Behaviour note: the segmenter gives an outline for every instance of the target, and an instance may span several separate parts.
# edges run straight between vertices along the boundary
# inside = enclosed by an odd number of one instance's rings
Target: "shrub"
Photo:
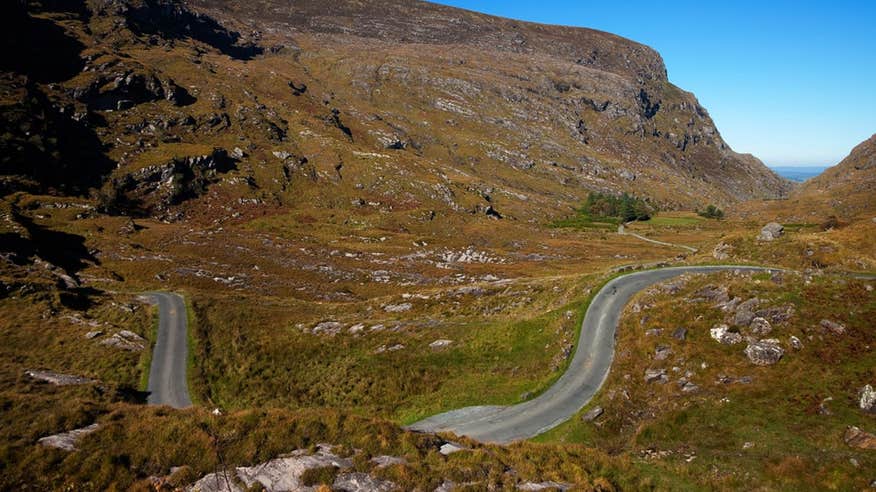
[[[715,219],[722,219],[724,216],[724,211],[712,204],[709,204],[704,210],[696,212],[701,216],[706,218]]]

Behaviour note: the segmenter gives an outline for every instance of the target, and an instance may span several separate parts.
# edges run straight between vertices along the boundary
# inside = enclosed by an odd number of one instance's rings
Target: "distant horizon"
[[[687,91],[693,92],[712,117],[724,140],[737,152],[751,154],[771,165],[810,167],[833,166],[845,158],[854,147],[876,133],[876,92],[869,88],[876,77],[876,36],[872,35],[876,12],[876,4],[848,0],[799,2],[782,0],[766,3],[744,0],[728,4],[712,4],[683,0],[669,9],[662,5],[638,0],[621,3],[586,0],[550,0],[536,4],[514,0],[438,0],[437,3],[524,21],[589,28],[609,32],[652,47],[663,57],[671,83]]]

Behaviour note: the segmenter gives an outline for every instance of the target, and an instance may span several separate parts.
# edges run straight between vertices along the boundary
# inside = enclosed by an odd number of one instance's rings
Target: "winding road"
[[[708,266],[675,267],[635,272],[611,280],[594,296],[584,318],[576,351],[566,371],[553,385],[537,398],[512,406],[480,406],[468,407],[436,415],[410,425],[409,430],[428,432],[448,431],[484,442],[507,443],[536,436],[566,421],[587,404],[603,384],[608,374],[614,355],[615,335],[623,309],[635,293],[653,284],[687,273],[702,273],[726,270],[755,271],[773,271],[778,269],[748,266],[722,265]]]
[[[176,408],[184,408],[192,405],[188,391],[187,378],[187,317],[184,299],[177,294],[160,292],[151,292],[143,295],[148,301],[159,306],[159,327],[157,339],[153,351],[149,375],[147,404],[166,405]]]
[[[660,245],[671,247],[676,247],[684,249],[694,253],[698,252],[698,249],[690,246],[679,244],[665,242],[652,239],[641,235],[636,233],[626,231],[625,224],[621,223],[623,224],[619,224],[617,233],[620,235],[628,235],[647,242]]]

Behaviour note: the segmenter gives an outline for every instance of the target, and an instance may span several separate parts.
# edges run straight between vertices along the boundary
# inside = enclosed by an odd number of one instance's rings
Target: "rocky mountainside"
[[[694,96],[669,83],[661,57],[650,48],[610,34],[591,30],[516,22],[423,2],[395,1],[288,2],[272,0],[241,2],[150,0],[92,0],[88,2],[17,2],[7,5],[4,51],[13,55],[3,61],[2,172],[4,189],[95,196],[102,211],[178,219],[207,211],[198,199],[212,186],[227,204],[324,209],[371,209],[388,214],[406,211],[404,219],[469,214],[535,221],[566,214],[593,190],[636,193],[662,208],[690,208],[710,203],[727,204],[744,198],[783,196],[791,186],[752,157],[732,152]]]
[[[820,175],[808,181],[796,192],[792,195],[792,201],[800,199],[806,202],[817,202],[837,211],[839,215],[850,218],[860,215],[873,215],[876,211],[876,133],[868,139],[856,146],[846,158]]]

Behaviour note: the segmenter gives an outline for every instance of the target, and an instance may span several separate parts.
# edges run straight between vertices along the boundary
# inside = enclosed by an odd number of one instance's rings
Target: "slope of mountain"
[[[669,83],[661,58],[652,49],[613,35],[590,30],[523,23],[420,2],[193,2],[193,8],[168,0],[115,1],[59,6],[47,1],[31,15],[18,11],[5,41],[10,50],[24,54],[7,68],[29,79],[5,78],[6,92],[19,102],[4,105],[4,123],[16,122],[7,134],[3,174],[18,177],[18,187],[79,193],[103,186],[104,209],[174,218],[183,216],[170,210],[214,184],[236,199],[298,207],[349,208],[380,199],[397,209],[483,214],[487,209],[509,218],[532,219],[564,214],[591,190],[630,191],[666,208],[692,207],[711,202],[726,204],[745,198],[782,196],[790,186],[752,157],[733,153],[722,140],[708,114],[692,96]],[[38,145],[27,139],[31,126],[52,137]],[[55,71],[48,71],[32,61],[51,55]],[[47,50],[44,35],[35,26],[51,34],[58,49]],[[171,176],[178,176],[172,189],[162,185]]]
[[[791,195],[789,202],[796,207],[817,208],[834,211],[836,215],[846,218],[872,218],[876,213],[876,134],[855,147],[846,158],[820,175],[808,181]]]

